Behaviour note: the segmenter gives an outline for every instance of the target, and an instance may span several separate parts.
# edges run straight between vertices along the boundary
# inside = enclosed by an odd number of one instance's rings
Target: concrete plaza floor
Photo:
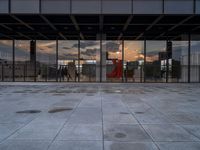
[[[66,83],[0,83],[0,150],[94,150],[185,150],[200,150],[200,84],[110,84]]]

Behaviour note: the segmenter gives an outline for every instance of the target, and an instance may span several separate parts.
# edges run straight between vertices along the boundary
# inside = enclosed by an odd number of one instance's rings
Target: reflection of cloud
[[[81,49],[85,49],[86,47],[90,47],[98,45],[97,44],[97,42],[95,41],[82,41],[84,42],[80,42],[80,47]],[[77,43],[73,45],[73,48],[78,48],[78,44]]]
[[[107,42],[102,46],[106,46],[107,51],[111,52],[115,52],[119,51],[120,45],[120,43],[114,42]]]
[[[88,49],[85,51],[81,51],[82,56],[83,55],[92,56],[96,56],[96,51],[100,49],[93,48],[95,49]]]

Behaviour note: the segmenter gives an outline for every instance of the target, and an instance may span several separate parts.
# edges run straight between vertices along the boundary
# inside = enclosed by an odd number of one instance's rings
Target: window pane
[[[84,13],[89,14],[91,13],[95,14],[93,13],[97,14],[101,13],[101,1],[99,0],[73,0],[72,3],[72,13],[78,14],[79,13]]]
[[[163,1],[161,0],[134,0],[133,3],[133,14],[158,14],[162,13],[162,10],[163,6],[162,8]]]
[[[103,10],[103,14],[132,14],[132,4],[131,0],[103,0],[103,4],[102,8]]]
[[[59,13],[57,14],[62,13],[70,13],[70,1],[68,0],[42,0],[41,4],[42,6],[41,5],[42,9],[42,13],[50,13],[52,14]]]
[[[1,0],[0,3],[0,13],[8,13],[8,0]]]
[[[146,82],[165,82],[166,80],[166,59],[165,55],[166,49],[166,41],[146,41],[146,59],[145,74]]]
[[[102,47],[105,47],[107,56],[106,63],[106,81],[109,82],[122,82],[123,71],[122,56],[122,41],[104,41]]]
[[[15,43],[15,81],[34,81],[35,73],[35,60],[31,59],[36,57],[31,57],[30,46],[30,42],[32,41],[26,40],[16,40]],[[33,55],[35,55],[34,52]]]
[[[200,0],[196,0],[196,13],[199,14],[200,14]]]
[[[0,67],[0,76],[2,77],[0,77],[2,81],[12,81],[13,79],[13,70],[12,72],[13,64],[13,42],[9,40],[0,40],[0,61],[1,59],[0,64],[1,62]]]
[[[100,55],[100,41],[81,41],[80,44],[80,81],[84,82],[85,81],[93,82],[98,81],[99,81],[99,75],[100,73],[98,65],[99,65]]]
[[[77,40],[75,41],[59,40],[58,43],[58,73],[59,81],[78,81],[78,47],[78,42]]]
[[[190,70],[191,68],[190,73],[190,81],[193,82],[200,82],[200,35],[194,35],[192,36],[191,45],[191,56],[190,63],[191,67]]]
[[[11,0],[11,12],[14,13],[39,13],[39,0]]]
[[[144,41],[124,41],[124,73],[125,81],[128,82],[143,82],[143,78],[144,74],[143,70],[144,62]]]
[[[193,0],[165,0],[165,13],[170,14],[192,14],[193,12]]]
[[[188,82],[188,41],[184,40],[186,41],[172,41],[172,58],[169,64],[169,69],[170,73],[169,82]]]
[[[38,40],[37,42],[36,59],[37,62],[36,67],[37,65],[36,73],[37,77],[37,81],[55,81],[56,79],[57,70],[56,61],[56,41],[48,41],[44,40],[42,41]]]

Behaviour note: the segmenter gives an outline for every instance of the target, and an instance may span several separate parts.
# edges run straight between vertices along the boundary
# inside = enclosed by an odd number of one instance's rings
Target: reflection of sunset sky
[[[134,61],[141,60],[144,58],[143,51],[144,50],[143,46],[144,41],[124,41],[124,57],[125,61]],[[59,59],[63,60],[66,59],[70,60],[77,59],[78,55],[78,41],[66,41],[62,40],[64,41],[58,41],[58,51]],[[97,59],[96,57],[97,53],[100,49],[100,42],[98,41],[81,41],[80,46],[81,54],[81,58],[88,59]],[[45,59],[54,58],[56,53],[56,41],[44,41],[40,40],[42,41],[37,41],[37,56],[43,55],[41,59]],[[166,50],[166,41],[147,41],[147,55],[146,60],[150,62],[158,59],[158,53]],[[26,60],[29,59],[30,53],[30,41],[26,40],[16,40],[15,42],[16,56],[18,61],[22,60]],[[109,58],[117,59],[122,59],[122,44],[118,41],[104,41],[102,47],[106,49],[109,53]],[[179,53],[174,53],[173,57],[177,59],[182,55],[187,55],[187,46],[188,42],[186,41],[179,41],[175,42],[174,40],[173,45],[173,50],[175,51],[179,51]],[[3,53],[12,53],[12,41],[8,40],[0,40],[0,52]],[[197,50],[200,46],[200,42],[198,41],[192,41],[192,46],[196,48]],[[49,58],[44,58],[47,57]]]

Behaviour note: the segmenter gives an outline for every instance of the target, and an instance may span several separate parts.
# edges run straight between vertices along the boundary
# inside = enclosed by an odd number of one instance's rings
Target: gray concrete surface
[[[200,84],[112,84],[106,83],[100,84],[76,83],[0,83],[0,150],[200,150]],[[32,111],[28,113],[19,113],[19,111],[27,111]],[[34,110],[42,111],[34,114]]]

